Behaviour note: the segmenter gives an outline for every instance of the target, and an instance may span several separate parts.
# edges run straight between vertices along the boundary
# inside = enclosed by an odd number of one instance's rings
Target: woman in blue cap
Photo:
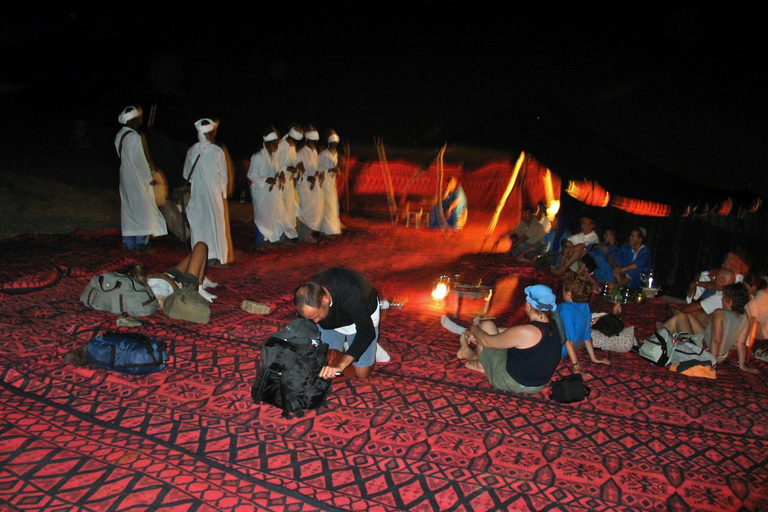
[[[460,337],[460,349],[457,354],[458,359],[467,359],[466,368],[486,373],[491,384],[498,389],[526,393],[538,393],[548,384],[560,360],[561,341],[559,332],[551,318],[552,313],[556,308],[556,296],[549,287],[539,284],[525,288],[525,311],[529,319],[529,323],[509,328],[499,328],[492,321],[484,321],[465,330]]]

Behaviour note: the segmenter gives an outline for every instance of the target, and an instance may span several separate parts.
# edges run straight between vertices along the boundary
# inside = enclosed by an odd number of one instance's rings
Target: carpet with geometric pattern
[[[439,325],[440,314],[454,312],[455,296],[436,304],[428,293],[439,275],[461,273],[463,279],[495,286],[490,313],[502,326],[523,322],[522,288],[538,281],[558,288],[555,277],[481,250],[482,230],[447,235],[363,218],[344,218],[348,229],[339,239],[315,245],[299,244],[261,254],[251,253],[252,225],[232,224],[232,237],[238,258],[229,268],[211,268],[208,276],[219,283],[209,324],[199,325],[167,318],[160,312],[141,319],[141,327],[116,327],[114,315],[87,309],[78,298],[91,276],[136,261],[152,270],[165,270],[185,255],[185,245],[169,237],[154,241],[154,254],[138,255],[121,251],[117,233],[77,232],[70,235],[25,235],[0,242],[0,372],[0,510],[61,511],[395,511],[619,511],[623,510],[692,511],[768,510],[768,364],[757,362],[760,374],[744,374],[731,360],[717,367],[717,379],[687,377],[653,365],[631,353],[603,353],[611,365],[582,363],[591,375],[589,399],[563,405],[549,399],[549,388],[534,396],[494,390],[482,374],[466,370],[456,358],[457,338]],[[296,316],[292,292],[308,276],[338,264],[366,273],[382,297],[408,296],[406,307],[386,311],[381,323],[381,344],[392,357],[367,379],[335,382],[323,408],[289,420],[275,407],[253,403],[250,392],[264,340]],[[146,376],[130,376],[64,363],[62,354],[106,330],[142,333],[166,341],[171,358],[166,370]],[[624,317],[643,338],[669,313],[665,302],[651,300],[625,308]],[[245,298],[273,306],[271,315],[251,315],[238,307]],[[467,301],[458,320],[468,325],[478,304]],[[562,361],[554,377],[568,376],[571,366]],[[609,305],[593,299],[593,309],[607,311]]]

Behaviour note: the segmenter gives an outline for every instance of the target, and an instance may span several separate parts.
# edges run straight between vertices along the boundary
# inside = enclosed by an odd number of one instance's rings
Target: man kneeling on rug
[[[380,312],[378,294],[366,277],[355,271],[344,268],[332,268],[318,274],[300,286],[295,293],[295,304],[301,316],[316,323],[321,333],[321,340],[331,348],[345,353],[336,364],[323,367],[320,374],[322,378],[331,379],[342,374],[349,365],[353,365],[357,378],[368,378],[374,366],[378,344]],[[344,344],[349,344],[345,352]]]
[[[466,368],[486,373],[491,384],[498,389],[524,393],[538,393],[548,384],[560,360],[561,340],[559,332],[551,318],[556,308],[556,298],[550,287],[539,284],[525,288],[525,311],[531,323],[507,328],[500,328],[490,321],[484,321],[461,332],[462,328],[446,317],[441,318],[442,325],[453,332],[460,333],[460,348],[457,354],[458,359],[467,360]]]

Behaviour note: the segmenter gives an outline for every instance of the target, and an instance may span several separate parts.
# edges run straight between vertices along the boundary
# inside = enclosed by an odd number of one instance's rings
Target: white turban
[[[204,134],[210,132],[214,130],[218,124],[209,118],[204,118],[195,122],[194,124],[199,134]],[[206,122],[206,124],[202,123]]]
[[[203,118],[194,123],[195,126],[198,133],[198,140],[202,145],[210,144],[205,134],[211,132],[218,126],[218,122],[216,122],[209,118]],[[202,124],[203,122],[207,122],[207,124]]]
[[[278,135],[274,130],[266,135],[263,136],[263,140],[264,142],[268,142],[273,141],[278,139]]]
[[[339,143],[340,141],[340,139],[338,135],[334,133],[328,137],[328,143]]]
[[[126,124],[130,120],[138,117],[142,115],[141,107],[138,108],[133,106],[128,106],[119,114],[118,119],[120,124]]]
[[[291,128],[289,132],[289,136],[294,139],[298,141],[300,141],[303,137],[302,132],[294,128]]]
[[[318,141],[319,141],[319,136],[318,132],[313,130],[305,133],[305,137],[307,140]]]

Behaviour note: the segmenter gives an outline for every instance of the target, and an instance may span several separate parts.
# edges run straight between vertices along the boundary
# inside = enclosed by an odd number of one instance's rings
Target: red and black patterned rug
[[[506,326],[522,320],[522,288],[537,281],[557,286],[552,277],[505,260],[502,255],[481,253],[482,229],[450,236],[362,219],[346,219],[349,229],[340,239],[315,246],[299,245],[261,255],[251,254],[252,226],[232,225],[238,261],[227,269],[211,268],[209,276],[220,284],[209,325],[195,325],[153,314],[138,328],[116,328],[114,315],[86,309],[77,298],[92,275],[138,260],[152,270],[164,270],[183,256],[186,248],[169,238],[155,241],[155,254],[138,256],[121,252],[117,233],[79,233],[63,236],[28,235],[0,241],[0,321],[0,509],[40,511],[292,511],[327,510],[383,511],[632,510],[768,510],[768,367],[760,362],[760,375],[741,374],[733,363],[718,369],[716,380],[686,377],[652,365],[633,354],[610,353],[611,366],[584,364],[593,377],[588,401],[563,405],[548,400],[548,390],[530,397],[494,390],[481,375],[464,369],[455,357],[457,339],[439,326],[439,315],[453,310],[454,303],[436,304],[429,297],[430,286],[442,274],[462,273],[463,279],[497,286],[490,313]],[[389,311],[383,321],[381,343],[393,358],[366,381],[348,380],[335,384],[324,409],[288,421],[273,407],[253,404],[249,393],[263,340],[296,316],[291,294],[304,278],[332,265],[345,265],[367,273],[383,297],[409,296],[405,309]],[[172,359],[165,371],[140,378],[67,365],[61,355],[105,330],[135,330],[167,341]],[[668,314],[664,302],[652,301],[627,308],[625,317],[643,337]],[[238,307],[245,298],[269,304],[275,309],[267,316],[250,315]],[[556,374],[566,376],[570,368],[562,362]],[[467,312],[482,305],[467,302]]]

